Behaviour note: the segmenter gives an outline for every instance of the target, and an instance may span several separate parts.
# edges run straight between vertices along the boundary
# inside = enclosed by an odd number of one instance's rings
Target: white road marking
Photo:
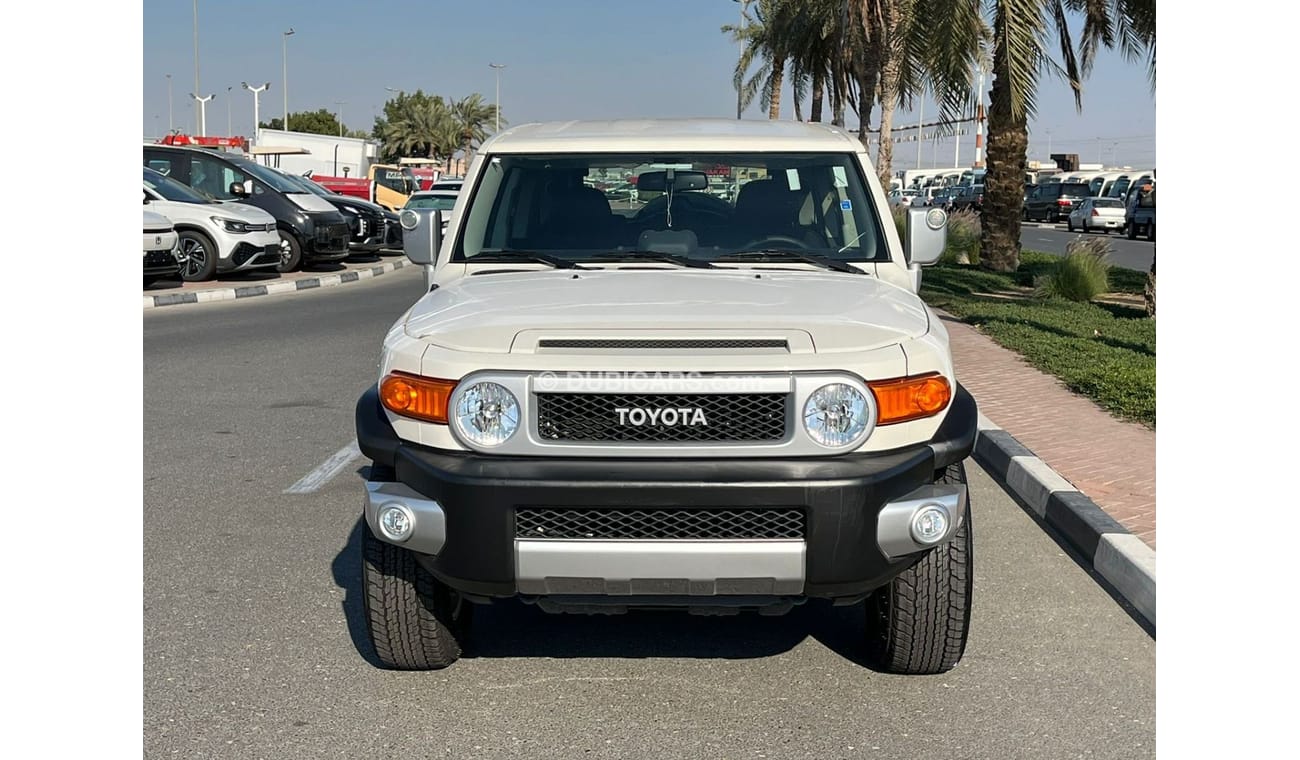
[[[315,492],[344,470],[350,463],[361,455],[357,441],[353,440],[297,482],[283,492],[287,494],[302,494]]]

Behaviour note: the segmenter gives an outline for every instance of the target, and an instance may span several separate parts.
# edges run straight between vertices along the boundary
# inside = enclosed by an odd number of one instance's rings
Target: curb
[[[1090,560],[1092,569],[1104,579],[1155,628],[1156,624],[1156,552],[1107,513],[1011,435],[980,413],[974,456],[979,463],[1026,504],[1048,525],[1057,531],[1071,547]]]
[[[252,297],[278,294],[318,288],[331,287],[373,278],[412,265],[404,257],[377,266],[317,276],[252,285],[207,289],[181,293],[172,293],[157,295],[147,295],[143,297],[143,308],[148,309],[174,305],[226,301]]]

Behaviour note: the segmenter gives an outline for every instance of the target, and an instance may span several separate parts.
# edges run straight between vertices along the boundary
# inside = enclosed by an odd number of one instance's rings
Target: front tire
[[[275,268],[278,273],[287,273],[295,271],[302,265],[302,254],[301,245],[293,234],[283,229],[278,230],[281,240],[281,254],[280,261]]]
[[[362,548],[364,601],[370,637],[379,660],[388,668],[403,670],[428,670],[445,668],[458,660],[462,652],[461,642],[467,638],[473,606],[422,568],[409,550],[381,541],[374,536],[368,524],[363,524]]]
[[[214,277],[217,266],[218,254],[215,244],[209,236],[201,232],[193,230],[181,230],[178,235],[180,248],[187,258],[181,272],[182,280],[189,282],[207,281]]]
[[[923,675],[948,672],[960,661],[966,647],[970,622],[973,581],[973,537],[968,493],[968,503],[961,527],[949,542],[928,552],[921,560],[871,596],[866,602],[868,656],[873,664],[890,673]],[[935,483],[964,484],[967,478],[961,462],[946,467]]]

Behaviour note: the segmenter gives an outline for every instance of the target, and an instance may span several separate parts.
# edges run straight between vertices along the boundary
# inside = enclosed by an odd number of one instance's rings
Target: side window
[[[1030,194],[1029,199],[1039,200],[1042,196],[1042,186],[1035,188]]]
[[[400,171],[388,169],[377,169],[375,173],[375,181],[379,185],[403,194],[407,192],[407,186],[406,179]]]
[[[191,160],[191,173],[190,186],[214,198],[222,200],[231,200],[236,198],[229,190],[231,184],[244,181],[249,178],[242,172],[217,160],[203,156],[193,156]]]
[[[166,176],[172,176],[172,160],[168,157],[162,157],[155,154],[146,154],[146,160],[145,165],[157,171]]]

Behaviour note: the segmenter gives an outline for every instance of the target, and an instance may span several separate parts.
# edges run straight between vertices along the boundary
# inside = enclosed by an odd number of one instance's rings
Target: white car
[[[183,258],[178,245],[178,236],[170,219],[145,208],[143,212],[143,282],[146,287],[161,278],[176,276],[180,271]]]
[[[527,124],[485,140],[445,237],[431,222],[432,209],[403,209],[405,254],[425,271],[426,293],[392,324],[383,342],[375,384],[358,400],[354,416],[359,449],[371,460],[359,549],[369,632],[380,661],[395,669],[443,668],[458,659],[475,605],[516,598],[548,612],[618,613],[641,608],[676,608],[706,615],[750,610],[779,615],[808,600],[857,606],[867,632],[861,653],[884,671],[939,674],[955,666],[964,652],[971,610],[973,548],[964,462],[974,448],[978,414],[974,398],[958,384],[943,322],[918,296],[922,266],[937,262],[945,246],[947,214],[939,208],[910,208],[901,234],[865,148],[853,132],[828,125],[775,120],[683,119]],[[584,178],[633,173],[639,190],[658,197],[640,208],[616,208]],[[707,170],[721,163],[747,178],[732,203],[710,195]]]
[[[904,206],[905,207],[912,205],[919,199],[920,195],[918,190],[909,188],[899,190],[895,190],[890,193],[889,198],[890,205],[894,207]]]
[[[185,281],[200,281],[212,279],[217,273],[275,269],[281,258],[281,240],[274,217],[260,208],[237,202],[210,200],[189,187],[148,167],[143,167],[144,203],[150,208],[169,217],[175,226],[181,251],[187,259],[181,273]]]
[[[412,194],[404,205],[403,209],[430,209],[443,211],[443,224],[442,231],[445,233],[459,194],[459,190],[447,189],[432,189],[425,191],[419,191]]]
[[[1077,204],[1067,217],[1067,225],[1069,232],[1079,229],[1086,234],[1097,229],[1107,234],[1112,230],[1123,230],[1125,223],[1125,207],[1123,201],[1117,198],[1090,197]]]

